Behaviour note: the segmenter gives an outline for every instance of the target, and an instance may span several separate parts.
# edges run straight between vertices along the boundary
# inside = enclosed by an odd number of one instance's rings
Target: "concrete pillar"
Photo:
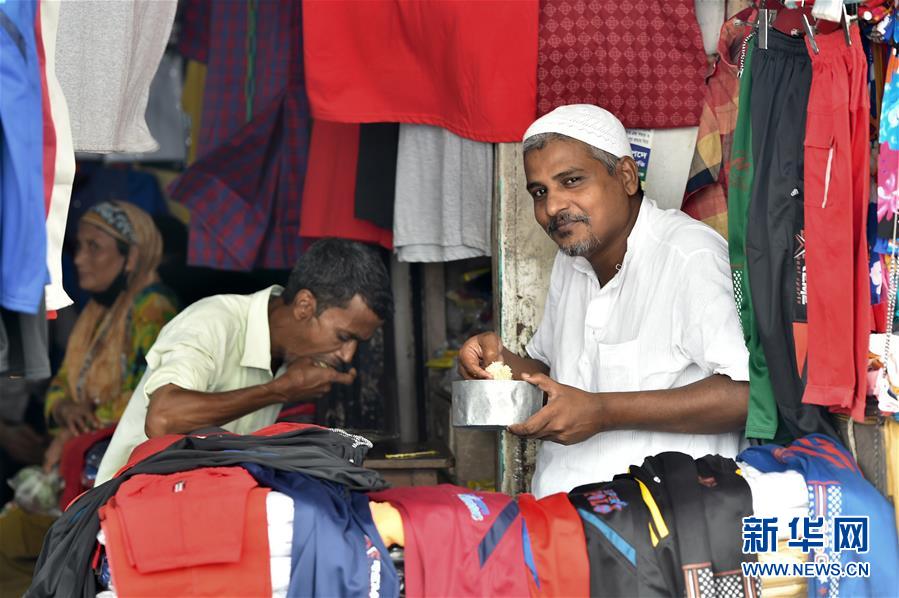
[[[494,254],[493,258],[495,317],[504,346],[524,356],[524,348],[540,322],[549,285],[550,272],[557,247],[536,222],[533,215],[532,199],[525,189],[521,143],[496,145],[496,187],[494,207]],[[506,432],[502,432],[499,444],[499,486],[502,491],[511,494],[528,491],[535,461],[536,442],[524,442]]]

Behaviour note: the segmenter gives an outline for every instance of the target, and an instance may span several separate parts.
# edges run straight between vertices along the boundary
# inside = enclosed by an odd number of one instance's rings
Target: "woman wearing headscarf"
[[[145,357],[164,324],[177,313],[177,301],[171,291],[161,284],[157,272],[162,255],[162,238],[149,214],[131,204],[113,201],[100,203],[87,212],[79,221],[75,259],[80,287],[91,294],[91,299],[79,317],[69,339],[63,363],[48,389],[45,408],[52,429],[57,428],[54,441],[47,453],[45,468],[54,465],[60,457],[62,447],[69,439],[110,425],[118,421],[146,367]]]
[[[91,294],[91,299],[80,315],[70,336],[62,366],[51,382],[46,398],[45,409],[53,439],[45,454],[44,475],[32,471],[31,482],[40,479],[41,491],[28,493],[29,503],[25,505],[17,490],[16,505],[0,513],[0,595],[21,595],[29,585],[33,568],[44,534],[54,519],[57,506],[63,507],[82,490],[84,465],[91,451],[106,449],[95,441],[110,434],[147,367],[145,357],[161,329],[177,312],[177,301],[171,291],[161,284],[157,272],[162,256],[162,238],[151,217],[144,211],[129,203],[113,201],[95,205],[79,220],[75,258],[80,287]],[[65,490],[60,499],[57,475],[53,473],[61,460],[60,473],[65,481]],[[29,483],[19,479],[16,484]]]

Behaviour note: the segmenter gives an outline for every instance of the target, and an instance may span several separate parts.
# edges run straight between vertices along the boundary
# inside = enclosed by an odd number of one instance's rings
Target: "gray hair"
[[[563,141],[574,141],[583,145],[588,148],[592,157],[596,160],[602,163],[610,174],[614,174],[618,163],[620,159],[612,154],[596,147],[573,138],[559,133],[540,133],[527,138],[523,143],[523,154],[535,149],[543,149],[548,142],[560,140]]]

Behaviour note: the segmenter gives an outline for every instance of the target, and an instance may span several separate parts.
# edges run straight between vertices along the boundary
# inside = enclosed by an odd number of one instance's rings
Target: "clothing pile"
[[[823,548],[829,558],[846,562],[876,561],[869,577],[808,579],[809,595],[879,595],[899,582],[899,547],[888,502],[864,479],[847,450],[826,436],[811,435],[786,448],[770,445],[746,449],[738,462],[718,456],[694,458],[674,451],[653,456],[610,481],[582,486],[537,500],[533,495],[510,496],[449,485],[387,489],[381,475],[360,466],[371,443],[342,431],[301,424],[278,423],[246,437],[216,430],[189,436],[166,435],[140,445],[117,477],[81,495],[50,529],[27,596],[71,596],[92,597],[176,595],[330,596],[334,595],[407,596],[669,596],[760,596],[760,588],[778,588],[778,595],[802,596],[807,586],[799,579],[744,577],[741,563],[756,561],[756,554],[745,554],[741,528],[745,517],[777,518],[781,560],[786,559],[793,518],[867,514],[871,519],[870,551],[864,554]],[[396,568],[389,548],[403,548],[403,569]],[[815,551],[793,555],[796,561],[820,558]]]
[[[94,596],[111,583],[121,595],[274,595],[362,595],[377,587],[386,595],[398,594],[397,574],[372,520],[364,492],[385,488],[381,475],[360,466],[371,443],[342,431],[300,424],[281,423],[244,437],[217,430],[190,436],[171,435],[155,438],[136,448],[127,466],[114,478],[80,496],[54,524],[46,538],[28,596]],[[293,501],[293,512],[283,508],[285,497],[270,497],[273,489]],[[285,536],[288,519],[294,524],[289,541]],[[290,544],[289,568],[284,560],[286,543]],[[96,538],[102,529],[104,549],[100,549]],[[283,571],[291,571],[285,588]]]

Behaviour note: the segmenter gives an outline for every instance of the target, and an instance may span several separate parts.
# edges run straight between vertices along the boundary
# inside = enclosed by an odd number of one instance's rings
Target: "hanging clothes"
[[[779,413],[788,432],[795,438],[814,431],[837,435],[825,409],[802,403],[803,385],[794,334],[794,322],[805,323],[803,212],[803,140],[806,128],[806,113],[812,76],[812,66],[804,40],[790,37],[772,28],[768,36],[768,48],[760,51],[754,39],[750,109],[754,174],[748,210],[745,237],[746,266],[751,294],[752,309]]]
[[[815,36],[820,53],[810,52],[813,72],[805,135],[805,185],[804,204],[808,307],[808,375],[803,403],[830,407],[831,411],[851,414],[856,421],[864,422],[865,414],[869,337],[872,324],[867,233],[870,174],[868,67],[858,28],[854,26],[851,30],[852,45],[847,45],[842,30]]]
[[[45,178],[49,174],[52,184],[46,218],[47,250],[47,265],[51,281],[45,288],[47,310],[58,310],[73,304],[72,299],[67,295],[63,286],[62,254],[75,170],[74,150],[68,105],[56,73],[56,46],[61,2],[42,2],[40,6],[40,21],[45,63],[44,70],[49,100],[50,113],[55,137],[54,161],[44,164]]]
[[[168,42],[177,7],[176,0],[134,0],[114,3],[79,2],[61,2],[56,54],[57,74],[69,106],[74,150],[97,153],[122,152],[151,152],[159,148],[149,131],[144,115],[148,103],[150,86]],[[154,27],[141,27],[140,23],[153,23]]]
[[[740,81],[739,75],[748,46],[748,37],[753,30],[748,23],[753,20],[755,11],[748,8],[725,22],[721,28],[717,49],[717,57],[713,71],[706,84],[704,101],[696,144],[683,204],[681,209],[690,216],[709,225],[726,238],[728,233],[728,206],[727,201],[729,172],[731,167],[731,152],[739,109]]]
[[[388,502],[399,510],[403,518],[406,595],[412,598],[427,596],[528,596],[528,587],[523,548],[522,519],[518,506],[509,496],[498,493],[475,491],[447,484],[406,488],[397,488],[370,494],[370,500]]]
[[[302,43],[301,2],[273,2],[188,2],[185,7],[185,40],[178,46],[188,57],[207,64],[200,135],[197,147],[198,158],[170,188],[171,196],[191,210],[188,264],[230,270],[250,270],[254,268],[291,269],[300,253],[300,199],[305,179],[310,126],[301,49]]]
[[[728,245],[734,293],[744,338],[750,356],[749,363],[750,391],[745,434],[747,438],[773,439],[778,429],[778,413],[765,357],[752,308],[751,292],[746,264],[746,227],[754,175],[750,102],[752,95],[752,63],[757,44],[752,40],[747,43],[740,83],[739,109],[733,137],[731,157],[732,165],[728,189]]]
[[[354,217],[373,223],[381,229],[392,230],[393,226],[399,133],[400,125],[396,123],[373,123],[360,125],[359,146],[354,204]]]
[[[310,103],[315,119],[346,123],[394,122],[439,125],[461,136],[482,142],[518,142],[535,115],[537,54],[536,49],[538,0],[459,0],[435,2],[337,2],[315,0],[304,2],[304,52]]]
[[[869,521],[869,550],[861,554],[854,550],[844,550],[835,554],[831,541],[825,540],[824,548],[811,548],[810,561],[815,562],[820,558],[827,558],[827,562],[846,564],[853,562],[871,562],[870,577],[813,577],[808,579],[809,595],[830,598],[841,596],[882,596],[893,595],[899,581],[899,544],[892,509],[883,496],[864,478],[851,454],[835,440],[819,434],[813,434],[798,440],[786,448],[774,444],[747,448],[737,458],[764,472],[794,470],[800,472],[805,478],[808,489],[809,502],[808,517],[825,519],[824,537],[832,537],[835,516],[866,516]]]
[[[370,243],[376,243],[389,250],[393,248],[391,231],[377,226],[369,221],[357,218],[354,211],[359,182],[356,177],[358,166],[360,139],[360,125],[315,121],[310,147],[309,166],[302,197],[300,236],[307,238],[337,237]],[[364,194],[364,189],[358,192]]]
[[[569,104],[596,104],[612,112],[628,128],[670,128],[697,125],[701,116],[707,60],[695,11],[695,0],[628,0],[616,2],[561,0],[545,0],[541,2],[538,46],[538,115],[546,114],[558,106]]]
[[[44,303],[44,287],[49,281],[47,270],[47,241],[43,178],[43,134],[41,71],[38,59],[36,37],[37,0],[0,4],[0,26],[5,31],[0,37],[0,52],[4,58],[0,63],[0,122],[2,130],[2,145],[0,149],[0,198],[0,308],[36,315]]]
[[[493,180],[493,145],[460,137],[442,128],[425,125],[400,125],[393,232],[398,260],[406,262],[441,262],[491,255],[491,235]]]
[[[106,157],[106,161],[111,163],[120,162],[132,163],[143,162],[160,162],[180,164],[185,162],[187,154],[187,139],[189,134],[187,118],[180,105],[183,93],[183,87],[185,75],[184,58],[173,52],[165,52],[162,57],[151,83],[148,101],[145,112],[145,117],[149,131],[158,144],[158,149],[152,152],[138,153],[121,152]]]
[[[41,307],[35,315],[10,310],[0,307],[0,376],[9,377],[23,377],[30,380],[40,380],[49,378],[51,374],[49,354],[47,318],[41,300]]]

